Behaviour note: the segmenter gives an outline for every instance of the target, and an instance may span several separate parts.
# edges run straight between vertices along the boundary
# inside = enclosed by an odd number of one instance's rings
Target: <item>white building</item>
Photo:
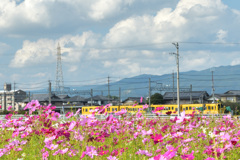
[[[11,89],[11,84],[9,84],[5,83],[4,86],[4,90],[0,90],[0,101],[1,109],[6,111],[7,107],[11,106],[15,107],[15,110],[19,110],[18,103],[22,102],[26,97],[27,97],[26,92],[25,92],[21,90],[17,90],[15,91]]]

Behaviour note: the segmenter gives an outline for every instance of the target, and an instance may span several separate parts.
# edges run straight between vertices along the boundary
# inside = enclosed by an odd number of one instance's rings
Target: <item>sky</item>
[[[111,82],[119,80],[123,78],[136,76],[142,74],[148,74],[157,75],[170,74],[177,71],[175,56],[168,53],[176,53],[176,48],[172,43],[179,43],[179,64],[180,72],[195,70],[202,70],[219,66],[236,65],[240,64],[240,58],[239,54],[240,46],[240,5],[238,1],[234,0],[112,0],[1,0],[0,7],[0,89],[4,83],[16,83],[15,87],[19,89],[34,89],[47,88],[48,80],[52,81],[53,87],[56,77],[57,51],[58,43],[61,47],[63,79],[65,86],[75,86],[107,83],[107,77],[109,76]]]

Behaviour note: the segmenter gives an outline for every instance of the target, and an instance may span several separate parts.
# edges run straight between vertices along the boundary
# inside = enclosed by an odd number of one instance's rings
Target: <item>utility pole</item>
[[[172,53],[175,54],[176,58],[177,68],[177,98],[178,112],[178,116],[180,116],[180,96],[179,89],[180,91],[179,87],[180,89],[179,82],[179,46],[178,42],[176,43],[172,43],[176,48],[177,49],[177,53]]]
[[[109,85],[110,82],[109,78],[110,79],[109,75],[108,78],[108,105],[110,101],[110,83]]]
[[[215,103],[215,99],[214,90],[215,92],[214,83],[213,74],[213,70],[211,71],[212,73],[212,87],[213,99],[213,103]]]
[[[14,81],[14,85],[13,98],[13,108],[15,112],[15,83]]]
[[[91,89],[91,105],[92,107],[93,99],[93,89]]]
[[[174,99],[175,94],[174,93],[174,70],[172,74],[173,80],[173,105],[175,100]]]
[[[151,78],[149,78],[149,107],[151,107]]]
[[[119,108],[121,104],[121,87],[119,87]]]
[[[192,101],[192,83],[190,86],[190,104],[194,103]]]
[[[6,110],[6,90],[4,88],[4,108],[3,106],[5,112]]]
[[[51,104],[51,81],[49,79],[49,104]]]

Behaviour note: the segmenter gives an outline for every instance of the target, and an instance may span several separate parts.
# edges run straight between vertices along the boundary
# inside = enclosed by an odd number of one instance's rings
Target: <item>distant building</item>
[[[30,97],[26,98],[23,102],[27,103],[32,101],[33,100],[38,100],[41,105],[45,105],[45,106],[49,104],[49,94],[32,94]],[[54,106],[61,106],[64,104],[62,103],[67,103],[67,99],[62,99],[57,96],[54,94],[52,94],[51,97],[51,104]]]
[[[210,95],[207,99],[208,103],[213,103],[213,102],[217,103],[217,101],[221,100],[221,95],[223,94],[214,94],[214,98],[213,95]]]
[[[92,105],[90,104],[94,105],[98,105],[101,106],[102,105],[111,104],[112,106],[112,103],[113,99],[106,97],[108,96],[96,95],[98,96],[94,96],[91,98],[92,97],[85,99],[87,100],[87,104],[85,105]]]
[[[19,103],[21,103],[27,96],[26,92],[21,90],[15,90],[17,91],[12,90],[11,85],[12,84],[9,84],[5,83],[4,86],[4,90],[1,90],[0,93],[0,105],[2,106],[2,110],[6,110],[7,108],[7,107],[11,106],[15,107],[15,110],[19,110]]]
[[[180,104],[184,104],[199,103],[205,103],[207,102],[207,98],[209,97],[208,93],[205,91],[189,91],[187,92],[180,92]],[[165,92],[164,96],[163,94],[163,99],[165,104],[177,104],[177,92]]]
[[[68,104],[75,105],[81,105],[82,106],[87,104],[87,99],[83,97],[76,95],[78,96],[74,96],[67,99],[67,101],[70,103]]]
[[[240,102],[240,90],[230,90],[226,92],[225,93],[220,95],[221,97],[221,101],[224,102],[228,102],[226,101],[233,102]]]
[[[136,103],[141,105],[142,103],[143,105],[146,104],[146,100],[143,98],[142,102],[140,102],[141,98],[142,97],[129,97],[122,102],[124,106],[125,105],[129,105],[130,106],[136,104]]]

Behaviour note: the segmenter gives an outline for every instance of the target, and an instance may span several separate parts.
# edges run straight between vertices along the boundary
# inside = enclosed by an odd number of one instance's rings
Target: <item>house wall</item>
[[[227,97],[222,96],[221,99],[222,102],[228,102],[226,101],[233,102],[239,102],[240,100],[238,96],[233,96],[229,97],[231,96],[225,96]]]

